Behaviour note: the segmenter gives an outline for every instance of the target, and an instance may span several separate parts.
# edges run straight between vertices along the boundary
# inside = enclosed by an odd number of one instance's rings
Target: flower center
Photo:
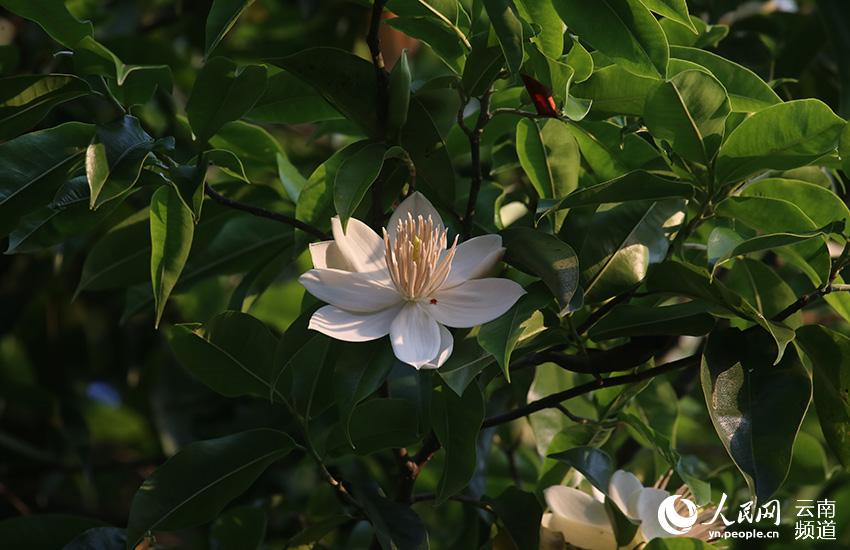
[[[457,244],[456,236],[450,249],[446,250],[447,240],[447,232],[445,228],[435,225],[430,216],[426,219],[421,215],[414,219],[409,212],[407,219],[399,220],[395,240],[391,241],[385,228],[383,232],[385,247],[386,261],[391,278],[398,291],[407,300],[416,300],[425,298],[441,287],[449,275]]]

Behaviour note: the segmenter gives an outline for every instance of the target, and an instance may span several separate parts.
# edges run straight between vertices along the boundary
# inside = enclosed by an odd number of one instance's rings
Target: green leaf
[[[715,428],[724,446],[745,478],[752,493],[760,501],[766,501],[779,489],[788,473],[794,441],[809,404],[812,393],[811,379],[793,346],[787,349],[781,361],[774,365],[764,346],[765,333],[744,333],[735,329],[727,329],[711,334],[703,356],[701,371],[701,379],[707,407]]]
[[[112,527],[95,527],[87,530],[75,538],[69,543],[61,548],[64,550],[115,550],[124,548],[126,544],[126,532],[124,529]]]
[[[589,78],[571,88],[571,93],[578,97],[592,100],[591,113],[597,113],[603,116],[610,115],[626,115],[643,116],[645,112],[645,103],[647,98],[660,84],[657,79],[638,76],[619,65],[610,65],[595,70]]]
[[[665,77],[667,70],[669,49],[664,32],[653,15],[637,0],[565,0],[554,5],[569,29],[589,44],[628,70],[638,75],[652,78]]]
[[[686,264],[674,261],[666,261],[654,267],[646,281],[647,289],[651,292],[682,295],[703,300],[722,307],[735,314],[756,323],[772,336],[777,347],[776,363],[780,362],[788,343],[794,339],[794,331],[784,324],[767,319],[762,313],[738,294],[732,291],[718,280],[711,281],[706,273]]]
[[[37,124],[55,107],[63,103],[89,94],[91,90],[86,82],[72,75],[56,74],[29,75],[0,78],[0,140],[8,140],[30,129]]]
[[[725,276],[724,283],[742,297],[768,320],[782,311],[797,299],[796,293],[782,277],[768,265],[760,261],[745,258],[735,262],[732,268]],[[795,328],[802,324],[802,314],[798,312],[787,318],[784,322],[787,326]]]
[[[749,69],[710,52],[696,48],[677,46],[672,46],[670,50],[672,58],[689,61],[705,68],[724,86],[728,94],[732,111],[739,112],[755,112],[773,105],[778,104],[782,101],[770,86]],[[675,63],[671,62],[671,72]],[[682,69],[691,69],[691,65]]]
[[[24,18],[34,21],[40,26],[55,40],[67,48],[73,48],[82,38],[93,35],[93,29],[91,23],[78,21],[67,9],[63,0],[0,0],[0,6]]]
[[[729,100],[722,84],[713,77],[701,71],[693,70],[679,73],[656,88],[647,99],[645,119],[647,125],[654,137],[668,141],[674,151],[686,159],[709,166],[721,143],[725,128],[725,120],[731,110]]]
[[[210,140],[210,145],[217,149],[225,149],[236,155],[247,167],[249,176],[259,173],[264,175],[268,172],[275,172],[277,168],[277,161],[276,154],[285,152],[275,137],[262,127],[242,121],[234,121],[225,124]]]
[[[504,65],[505,60],[504,55],[500,47],[487,45],[486,36],[483,36],[483,42],[473,40],[473,47],[464,66],[461,83],[462,89],[471,97],[481,96],[490,86],[498,75]]]
[[[133,549],[147,531],[168,531],[197,526],[215,518],[228,503],[248,489],[269,465],[286,455],[295,448],[295,444],[289,436],[282,432],[270,429],[255,429],[219,438],[192,443],[172,457],[145,480],[132,501],[127,530],[128,549]]]
[[[142,129],[139,120],[131,116],[126,116],[119,120],[97,128],[95,137],[86,150],[85,166],[90,190],[90,208],[96,209],[110,200],[122,194],[134,186],[139,177],[144,163],[156,144],[155,140]]]
[[[519,14],[525,21],[532,22],[540,27],[540,33],[530,39],[536,44],[543,54],[554,59],[560,58],[564,50],[564,25],[552,3],[545,0],[515,0],[514,4]]]
[[[12,220],[38,206],[49,202],[57,190],[66,180],[67,175],[83,157],[84,152],[94,133],[94,126],[87,124],[72,122],[52,128],[24,135],[0,145],[0,157],[3,161],[0,165],[0,219],[4,220],[1,226],[5,227],[6,220]]]
[[[716,547],[699,539],[680,537],[674,538],[656,538],[650,541],[644,548],[644,550],[711,550]]]
[[[440,387],[433,392],[431,404],[431,420],[435,434],[445,452],[444,466],[437,488],[437,503],[443,502],[466,487],[472,478],[476,468],[477,455],[476,451],[478,435],[485,413],[483,397],[478,385],[473,383],[459,396],[445,387]]]
[[[272,387],[273,360],[277,344],[276,339],[262,322],[247,314],[230,311],[219,314],[203,325],[176,325],[167,331],[168,342],[178,361],[198,379],[213,390],[227,397],[250,395],[262,398],[269,398]]]
[[[60,514],[36,514],[14,517],[0,521],[0,544],[5,548],[18,548],[32,550],[54,550],[62,547],[70,542],[76,537],[90,529],[106,526],[99,520],[79,516]]]
[[[388,375],[395,361],[391,349],[384,340],[380,340],[366,343],[344,344],[335,366],[333,380],[335,399],[344,433],[349,443],[354,446],[350,433],[350,425],[352,414],[358,404],[377,391]]]
[[[254,0],[214,0],[206,21],[205,34],[205,56],[209,57],[246,8],[252,4]]]
[[[243,506],[230,509],[216,519],[211,528],[211,540],[217,550],[258,550],[265,539],[267,522],[266,513],[263,509],[249,506]]]
[[[361,503],[367,518],[374,528],[376,537],[383,550],[422,550],[427,548],[427,532],[422,521],[409,505],[394,502],[378,494],[377,490],[371,487],[365,487],[355,491],[355,496]]]
[[[838,138],[846,123],[825,104],[816,99],[807,99],[786,102],[763,109],[743,121],[727,138],[721,147],[717,160],[717,177],[724,183],[736,182],[765,169],[785,170],[806,165],[836,148]]]
[[[495,511],[499,519],[504,525],[516,549],[535,549],[539,547],[540,524],[543,512],[540,504],[535,495],[512,486],[508,486],[496,499],[486,499]]]
[[[123,201],[133,190],[110,202],[104,207],[92,212],[89,207],[89,189],[85,175],[69,179],[57,192],[55,197],[49,205],[37,209],[23,216],[15,229],[9,236],[9,242],[6,253],[18,253],[33,252],[57,245],[74,236],[84,234],[110,218]]]
[[[310,525],[288,540],[283,548],[297,548],[301,546],[316,542],[320,540],[343,525],[354,520],[351,516],[343,515],[334,515]]]
[[[540,198],[560,198],[577,188],[580,163],[578,146],[574,137],[567,131],[563,122],[554,120],[547,121],[541,130],[533,120],[521,119],[516,128],[516,150],[521,164]]]
[[[554,236],[531,228],[523,227],[510,227],[501,232],[506,250],[505,261],[518,268],[540,277],[552,293],[562,309],[567,308],[578,286],[579,264],[576,254],[571,247]]]
[[[411,96],[411,85],[412,77],[406,50],[403,50],[399,59],[389,76],[388,91],[389,95],[387,109],[387,139],[394,140],[398,137],[400,130],[406,124]]]
[[[698,32],[691,21],[686,0],[640,0],[646,7],[657,14],[675,21],[689,28],[695,33]]]
[[[301,192],[306,185],[307,181],[296,167],[294,166],[286,155],[278,152],[276,156],[278,169],[278,175],[285,190],[287,195],[296,205]]]
[[[218,168],[228,175],[241,180],[246,183],[250,183],[250,180],[245,171],[244,165],[239,157],[233,151],[222,149],[211,149],[204,152],[205,159],[212,165]]]
[[[788,232],[782,233],[771,233],[742,240],[719,256],[713,259],[715,269],[735,257],[793,245],[819,237],[824,238],[836,231],[840,233],[843,226],[843,221],[814,231],[795,233]]]
[[[462,74],[466,53],[463,44],[458,39],[457,33],[450,27],[438,19],[426,16],[418,16],[416,17],[397,17],[385,20],[386,24],[395,29],[427,44],[442,61],[453,71],[458,74]]]
[[[284,71],[280,71],[268,77],[266,89],[263,94],[253,107],[244,117],[250,120],[260,122],[283,124],[291,124],[308,123],[343,119],[342,115],[321,96],[316,93],[314,88],[290,73]]]
[[[839,152],[842,162],[842,169],[846,175],[850,175],[850,122],[844,128],[840,136],[839,148]]]
[[[795,205],[811,220],[816,227],[825,227],[835,222],[845,221],[845,229],[850,228],[850,210],[838,195],[830,189],[811,183],[799,180],[778,178],[764,178],[747,185],[742,191],[740,195],[750,197],[761,197],[786,201]]]
[[[561,209],[588,206],[595,206],[633,201],[658,200],[679,198],[690,199],[694,194],[694,189],[692,185],[680,181],[667,179],[655,175],[642,170],[638,170],[602,183],[578,189],[561,200],[556,202],[552,207]]]
[[[345,455],[353,453],[362,456],[369,455],[379,451],[394,448],[403,448],[413,444],[420,438],[417,408],[410,401],[403,399],[376,398],[368,400],[358,405],[353,409],[347,428],[348,434],[338,433],[347,431],[344,424],[331,433],[329,440],[335,443],[328,449]],[[350,438],[350,442],[344,441]]]
[[[850,404],[847,396],[850,391],[850,338],[820,325],[811,325],[799,328],[797,332],[797,342],[802,350],[807,355],[813,366],[814,390],[814,401],[817,408],[817,416],[827,444],[843,466],[850,469]]]
[[[247,114],[263,94],[266,84],[266,70],[264,66],[252,65],[239,68],[230,58],[216,57],[209,60],[199,73],[186,106],[189,123],[196,138],[202,144],[211,138],[225,123],[236,120]]]
[[[578,260],[581,267],[581,283],[586,303],[598,302],[628,290],[642,281],[650,265],[664,260],[672,238],[684,219],[685,201],[680,199],[667,199],[659,201],[633,201],[619,204],[606,210],[597,211],[590,220],[587,232],[594,237],[585,241],[578,254]]]
[[[550,458],[556,459],[576,469],[598,490],[607,495],[608,491],[610,478],[614,472],[614,463],[612,459],[605,451],[592,447],[577,447],[549,455]]]
[[[481,326],[477,336],[478,342],[482,348],[492,354],[501,368],[507,380],[511,381],[509,368],[511,356],[515,348],[520,341],[544,330],[543,315],[540,310],[546,307],[551,301],[551,295],[540,289],[524,295],[506,314]]]
[[[179,194],[173,187],[167,185],[159,188],[152,196],[150,210],[150,225],[152,249],[151,254],[151,278],[156,312],[154,326],[158,326],[167,301],[184,267],[192,245],[194,226],[192,211],[185,205]]]
[[[516,151],[520,164],[537,192],[538,196],[542,198],[551,197],[553,188],[551,171],[549,166],[545,147],[543,143],[541,134],[536,122],[532,120],[523,118],[518,122],[516,130]]]
[[[402,129],[399,141],[401,146],[406,150],[416,168],[418,186],[422,186],[433,191],[435,195],[448,204],[452,204],[455,196],[455,174],[451,158],[447,149],[445,141],[437,128],[431,115],[417,96],[411,98],[407,121]]]
[[[523,31],[522,24],[514,12],[511,0],[483,0],[483,4],[492,25],[510,71],[517,75],[523,59]]]
[[[334,193],[335,181],[340,168],[345,162],[363,149],[368,144],[365,140],[353,143],[335,152],[332,156],[313,171],[299,196],[296,206],[296,218],[324,230],[330,229],[331,219],[334,214]]]
[[[363,128],[368,135],[378,137],[376,95],[371,93],[362,93],[362,90],[375,90],[375,70],[371,63],[348,52],[333,48],[321,47],[306,49],[287,57],[271,60],[276,64],[315,88],[323,98],[349,119]]]
[[[618,306],[590,328],[588,335],[595,340],[600,340],[627,337],[661,335],[682,335],[701,336],[711,331],[715,324],[714,317],[706,312],[707,304],[697,301],[658,307],[625,304]]]
[[[463,394],[467,387],[482,370],[494,362],[494,356],[479,345],[476,337],[472,336],[460,338],[456,332],[454,336],[454,348],[450,357],[437,371],[446,386],[447,386],[459,396]]]
[[[348,221],[362,201],[368,191],[380,172],[387,152],[387,146],[381,143],[368,143],[342,162],[336,174],[334,182],[334,205],[339,217],[344,230]]]

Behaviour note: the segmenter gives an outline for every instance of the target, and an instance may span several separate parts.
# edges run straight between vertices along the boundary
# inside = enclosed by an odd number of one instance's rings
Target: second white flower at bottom
[[[482,235],[457,245],[457,239],[448,247],[447,234],[440,215],[424,196],[415,192],[398,206],[390,219],[382,238],[364,223],[351,217],[344,232],[338,217],[332,219],[333,240],[312,244],[310,250],[314,268],[303,274],[298,281],[314,296],[329,304],[317,310],[311,319],[309,328],[340,340],[357,342],[373,340],[389,334],[394,353],[400,360],[417,368],[438,368],[452,355],[453,339],[446,327],[469,328],[491,321],[506,313],[525,292],[517,282],[501,278],[483,278],[500,260],[504,252],[499,235]]]

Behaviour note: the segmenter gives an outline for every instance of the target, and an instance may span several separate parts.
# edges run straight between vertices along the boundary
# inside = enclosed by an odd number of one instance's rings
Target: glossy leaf
[[[731,109],[736,112],[755,112],[781,102],[779,97],[768,84],[750,70],[713,53],[695,48],[678,46],[672,46],[670,50],[672,58],[689,61],[705,68],[723,84],[729,96]]]
[[[420,16],[416,17],[399,17],[387,19],[386,23],[393,28],[427,44],[448,67],[456,73],[462,73],[466,52],[462,43],[458,38],[457,33],[448,25],[436,18],[427,16]]]
[[[520,16],[526,21],[533,22],[541,27],[540,33],[532,38],[542,53],[551,58],[560,58],[564,51],[564,25],[552,3],[545,0],[515,0],[514,3]]]
[[[188,119],[197,140],[203,144],[211,137],[226,123],[241,118],[250,110],[263,94],[266,84],[266,69],[261,66],[248,66],[240,68],[230,59],[222,57],[216,57],[209,60],[199,74],[196,80],[186,106]]]
[[[745,119],[727,138],[720,150],[717,161],[717,175],[722,182],[729,183],[737,181],[765,169],[785,170],[805,165],[836,149],[838,137],[846,123],[831,111],[829,107],[817,100],[808,99],[791,101],[766,108]]]
[[[138,179],[146,159],[156,144],[155,140],[141,127],[139,120],[131,116],[126,116],[119,120],[97,128],[96,136],[86,150],[85,165],[90,191],[90,207],[95,209],[133,187]]]
[[[330,221],[334,214],[334,193],[335,181],[341,166],[367,145],[367,141],[359,141],[342,148],[315,169],[308,179],[299,196],[296,208],[296,218],[326,230],[330,228]]]
[[[495,32],[505,58],[507,66],[511,72],[515,74],[519,71],[523,58],[523,31],[521,22],[514,12],[511,0],[483,0],[483,4]]]
[[[93,34],[92,23],[79,21],[68,11],[63,0],[1,0],[0,5],[13,13],[37,23],[55,40],[67,48],[72,48],[82,39]]]
[[[439,368],[437,372],[447,386],[458,395],[462,395],[470,383],[474,381],[477,375],[495,361],[494,355],[482,348],[474,336],[470,336],[460,339],[456,333],[454,339],[454,346],[452,354],[443,366]]]
[[[358,404],[377,391],[388,375],[395,361],[390,348],[385,341],[380,340],[364,344],[354,344],[344,345],[335,366],[333,379],[335,399],[344,433],[349,443],[353,445],[349,429],[353,412]]]
[[[316,94],[313,87],[286,71],[281,71],[269,75],[264,93],[245,116],[249,120],[261,122],[284,124],[295,124],[307,122],[318,122],[342,119],[343,115],[338,111],[321,96]]]
[[[437,389],[432,396],[431,407],[431,420],[434,431],[445,452],[444,466],[437,488],[437,501],[442,502],[463,489],[471,480],[476,468],[477,458],[476,451],[479,431],[484,417],[484,403],[482,394],[477,384],[470,384],[460,397],[445,387]]]
[[[661,84],[657,79],[637,75],[618,65],[609,65],[593,72],[589,79],[572,87],[570,92],[581,98],[592,99],[591,112],[605,115],[624,114],[638,116],[644,115],[646,98]]]
[[[255,429],[231,435],[190,444],[171,458],[146,479],[133,499],[127,529],[128,548],[133,548],[147,531],[167,531],[196,526],[214,519],[228,503],[242,493],[274,462],[285,456],[295,448],[295,444],[289,436],[282,432],[269,429]]]
[[[593,486],[604,494],[608,494],[609,481],[614,472],[614,464],[612,458],[602,450],[591,447],[578,447],[564,451],[549,455],[549,456],[563,462],[579,471]]]
[[[789,347],[781,361],[774,365],[770,353],[765,353],[763,337],[764,333],[746,334],[734,329],[727,329],[710,336],[702,361],[701,379],[707,407],[717,433],[738,468],[744,476],[751,491],[759,501],[766,501],[780,488],[788,472],[794,441],[809,404],[812,392],[811,380],[794,347]]]
[[[374,528],[377,540],[383,550],[420,550],[427,547],[427,533],[423,522],[411,507],[402,503],[397,503],[382,496],[373,487],[365,487],[354,493],[363,505],[366,516]]]
[[[266,512],[261,508],[246,506],[229,509],[216,519],[211,528],[211,539],[218,550],[258,550],[265,540],[267,523]]]
[[[333,442],[329,450],[345,454],[353,452],[358,455],[366,455],[393,448],[402,448],[414,444],[420,437],[416,406],[404,399],[377,398],[368,400],[354,407],[346,428],[341,426],[339,430],[331,432],[330,440]],[[343,442],[347,437],[351,442]],[[347,434],[339,433],[347,430]]]
[[[90,88],[83,80],[71,75],[51,74],[47,75],[29,75],[0,78],[0,140],[8,140],[30,129],[37,124],[56,106],[90,93]]]
[[[696,29],[691,21],[686,0],[640,0],[646,7],[657,14],[675,21],[690,28],[696,34]]]
[[[562,309],[568,306],[578,286],[578,258],[571,247],[554,236],[534,229],[522,227],[511,227],[502,232],[503,242],[506,249],[505,261],[541,278],[560,305]]]
[[[724,134],[726,118],[730,112],[730,104],[724,87],[713,77],[700,71],[693,70],[681,72],[656,88],[647,99],[645,119],[648,127],[655,137],[668,141],[675,152],[687,159],[708,166],[719,148]]]
[[[628,70],[638,75],[654,78],[666,76],[669,48],[664,33],[655,18],[639,0],[566,0],[554,4],[569,29],[592,46]]]
[[[816,324],[798,328],[796,340],[813,365],[814,391],[814,402],[817,408],[817,414],[826,442],[841,464],[846,468],[850,467],[850,404],[847,396],[850,389],[850,338],[833,330]]]
[[[552,207],[561,208],[572,208],[586,206],[595,206],[633,201],[672,199],[676,198],[691,199],[695,193],[692,185],[678,181],[663,178],[641,170],[628,173],[624,175],[599,184],[581,188],[556,203]]]
[[[169,345],[180,363],[203,383],[218,393],[230,397],[249,395],[267,399],[272,395],[273,360],[277,343],[276,339],[262,322],[249,315],[232,311],[219,314],[203,325],[176,325],[168,331]]]
[[[151,200],[150,214],[151,248],[151,277],[156,313],[154,325],[158,326],[167,301],[184,267],[191,248],[194,230],[193,212],[185,205],[178,192],[170,186],[163,186],[156,191]]]
[[[844,202],[831,190],[815,184],[799,180],[779,178],[763,178],[747,186],[740,194],[747,197],[761,197],[786,201],[794,204],[818,227],[825,227],[835,222],[844,222],[845,229],[850,228],[850,210]]]
[[[539,502],[534,494],[523,491],[515,487],[509,486],[497,497],[489,501],[500,521],[504,524],[511,539],[516,549],[531,548],[539,548],[540,524],[543,512]]]
[[[367,143],[341,163],[336,175],[333,188],[334,196],[334,205],[343,227],[346,228],[349,219],[358,207],[380,172],[383,165],[387,149],[386,145],[379,143]]]
[[[206,21],[205,34],[205,55],[209,56],[222,40],[227,33],[232,28],[236,21],[246,8],[252,4],[254,0],[214,0]]]
[[[624,304],[616,307],[608,314],[590,328],[588,335],[594,339],[608,339],[626,337],[674,334],[697,336],[705,335],[714,327],[715,321],[713,316],[706,312],[708,308],[704,302],[694,301],[686,303],[657,307]]]

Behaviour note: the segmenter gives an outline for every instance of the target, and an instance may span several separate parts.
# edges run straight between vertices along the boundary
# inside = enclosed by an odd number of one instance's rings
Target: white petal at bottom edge
[[[554,486],[544,490],[544,497],[553,514],[548,523],[548,528],[561,533],[567,543],[577,547],[589,550],[616,550],[617,546],[615,537],[603,503],[598,502],[585,492],[567,486]]]
[[[440,350],[435,358],[420,367],[422,369],[435,369],[441,367],[450,356],[453,350],[453,339],[452,335],[448,329],[442,325],[438,325],[440,330]]]
[[[440,323],[450,327],[461,328],[470,328],[493,320],[507,312],[525,292],[519,284],[511,280],[499,278],[486,278],[467,281],[453,288],[439,290],[433,294],[431,302],[427,302],[423,305],[431,315]]]
[[[394,353],[398,359],[415,367],[420,368],[435,359],[440,351],[441,338],[440,329],[436,321],[424,311],[423,307],[416,303],[406,303],[392,322],[390,330],[390,338]]]
[[[357,313],[345,311],[334,306],[324,306],[317,310],[311,318],[308,328],[322,333],[336,339],[351,342],[360,342],[374,340],[389,334],[392,322],[398,314],[401,308],[401,304],[373,313]]]

